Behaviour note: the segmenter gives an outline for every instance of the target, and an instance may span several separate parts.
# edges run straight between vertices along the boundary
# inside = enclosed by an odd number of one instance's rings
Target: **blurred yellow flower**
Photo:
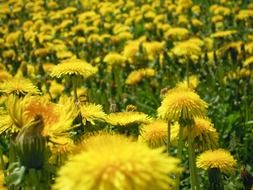
[[[235,30],[228,30],[226,31],[219,31],[212,34],[211,35],[210,37],[215,38],[222,38],[230,36],[237,33],[237,31]]]
[[[6,185],[5,181],[4,177],[5,178],[3,171],[1,169],[0,174],[0,190],[7,190],[8,189]]]
[[[165,38],[167,39],[180,40],[184,40],[188,38],[190,33],[188,29],[184,28],[180,28],[178,27],[176,28],[171,28],[166,31],[164,35]]]
[[[186,79],[183,81],[177,84],[178,87],[188,87],[194,90],[195,89],[196,89],[199,83],[199,80],[197,76],[196,75],[192,75],[190,76],[189,77],[189,85],[187,79]]]
[[[2,82],[7,80],[11,78],[12,76],[10,73],[4,70],[0,70],[0,81]]]
[[[252,64],[253,62],[253,56],[248,57],[245,61],[244,60],[243,66],[246,67]]]
[[[167,142],[168,136],[168,126],[167,122],[160,120],[156,120],[150,123],[151,124],[143,125],[141,128],[141,132],[139,136],[139,140],[144,142],[148,144],[149,147],[154,148],[160,147],[164,146]]]
[[[147,68],[143,69],[139,69],[131,72],[128,76],[125,82],[126,84],[130,85],[134,85],[138,83],[145,78],[151,77],[155,76],[155,70],[150,68]]]
[[[142,143],[132,142],[126,138],[121,136],[99,135],[88,140],[86,150],[81,151],[80,153],[70,158],[68,162],[59,170],[55,185],[54,185],[53,189],[70,190],[75,189],[80,190],[84,188],[88,190],[95,189],[102,190],[113,190],[120,189],[124,190],[131,189],[141,190],[146,189],[172,189],[174,182],[170,175],[180,172],[181,168],[176,165],[180,162],[176,159],[168,156],[162,153],[162,149],[150,149]]]
[[[124,66],[126,61],[126,58],[122,55],[118,53],[112,52],[110,53],[109,53],[104,57],[103,61],[108,64],[109,67],[113,67],[115,65]]]

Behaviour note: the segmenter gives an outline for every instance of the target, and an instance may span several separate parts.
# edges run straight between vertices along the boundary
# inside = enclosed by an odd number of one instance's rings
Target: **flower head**
[[[166,144],[168,136],[168,130],[167,123],[161,120],[157,120],[149,124],[145,125],[141,128],[141,133],[139,137],[140,140],[145,142],[152,148],[160,147]]]
[[[211,35],[212,38],[224,38],[232,35],[237,33],[237,31],[235,30],[229,30],[227,31],[219,31]]]
[[[146,68],[144,69],[139,69],[131,72],[128,76],[125,82],[125,83],[129,85],[133,85],[138,83],[144,79],[146,77],[151,77],[155,76],[155,70],[150,68]]]
[[[169,91],[163,100],[161,105],[158,109],[158,117],[171,121],[173,120],[178,121],[181,119],[192,119],[195,117],[201,117],[205,116],[205,111],[207,107],[207,103],[200,98],[194,91],[188,88],[177,87]]]
[[[108,54],[107,54],[104,59],[103,61],[108,64],[108,66],[112,67],[114,65],[119,65],[124,66],[125,62],[126,62],[126,58],[120,54],[118,53],[112,52]]]
[[[34,94],[38,94],[40,93],[38,89],[35,85],[33,85],[31,81],[27,79],[19,78],[13,78],[5,81],[0,85],[0,91],[5,93],[8,94],[13,94],[11,93],[18,95]]]
[[[5,181],[4,177],[5,179],[4,174],[2,170],[0,173],[0,189],[3,190],[7,190],[6,183],[5,185]]]
[[[207,170],[211,168],[217,168],[226,173],[230,172],[234,169],[236,165],[236,161],[233,157],[227,150],[222,149],[218,149],[216,150],[210,150],[206,151],[198,156],[196,161],[197,167]]]
[[[71,59],[64,61],[57,65],[52,68],[51,76],[54,77],[60,78],[65,75],[74,75],[81,76],[85,78],[87,78],[93,75],[97,72],[97,68],[93,66],[82,60],[78,59]]]
[[[82,105],[80,109],[81,110],[81,114],[84,119],[92,123],[93,124],[95,124],[94,121],[104,121],[106,117],[106,115],[103,110],[103,107],[101,105],[91,104],[93,103],[89,103]]]
[[[177,166],[178,160],[161,153],[162,149],[150,149],[142,143],[132,142],[125,137],[120,136],[102,135],[98,135],[98,136],[91,138],[87,143],[86,149],[75,155],[59,170],[54,187],[55,190],[59,189],[63,190],[80,189],[84,188],[88,190],[95,189],[102,190],[110,190],[123,189],[121,190],[134,189],[138,190],[145,189],[171,189],[174,181],[167,175],[179,172],[180,168]]]
[[[117,126],[124,126],[137,123],[148,123],[152,120],[151,119],[147,114],[140,112],[135,112],[129,111],[131,112],[121,112],[111,113],[107,116],[106,120],[109,124]]]
[[[189,129],[191,130],[189,131],[187,131],[187,135],[191,135],[192,138],[195,142],[198,148],[203,149],[201,150],[205,149],[216,148],[218,143],[218,134],[216,130],[210,120],[206,118],[195,118],[194,121],[195,125]]]

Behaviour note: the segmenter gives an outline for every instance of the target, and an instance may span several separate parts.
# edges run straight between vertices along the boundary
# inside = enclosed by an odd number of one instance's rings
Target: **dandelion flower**
[[[237,31],[235,30],[229,30],[227,31],[219,31],[211,35],[212,38],[222,38],[230,36],[237,33]]]
[[[210,150],[206,151],[198,156],[197,159],[196,164],[198,168],[203,168],[201,169],[207,170],[212,168],[216,168],[221,170],[222,172],[227,173],[228,173],[234,170],[236,165],[236,161],[233,157],[227,150],[222,149],[219,149],[215,150]]]
[[[110,53],[106,55],[103,61],[109,65],[111,67],[114,65],[120,65],[124,66],[125,62],[126,62],[126,58],[120,54],[118,53]]]
[[[35,94],[35,95],[40,93],[38,89],[30,80],[21,78],[14,78],[4,81],[0,86],[0,91],[7,94],[25,95],[28,94]]]
[[[51,141],[57,144],[63,144],[68,143],[69,139],[69,135],[67,131],[69,131],[72,127],[72,123],[77,114],[75,110],[75,107],[73,102],[69,99],[64,98],[64,103],[57,103],[59,104],[52,103],[40,97],[33,97],[29,99],[28,99],[25,105],[25,115],[28,121],[35,117],[35,115],[41,115],[45,126],[42,132],[42,135],[45,136],[49,137]]]
[[[140,141],[143,141],[147,143],[149,147],[154,148],[160,147],[166,144],[168,136],[168,131],[167,122],[161,120],[157,120],[149,124],[142,126],[141,131],[141,133],[139,137]]]
[[[187,38],[188,38],[188,37],[190,33],[188,29],[184,28],[172,28],[168,29],[165,33],[165,35],[164,33],[166,39],[172,39],[170,38],[174,39],[183,40]]]
[[[131,72],[128,76],[125,82],[125,83],[129,85],[133,85],[138,83],[142,81],[145,77],[147,78],[155,76],[155,70],[150,68],[145,68],[143,69],[139,69]]]
[[[0,70],[0,81],[2,82],[11,78],[12,77],[10,73],[4,70]]]
[[[147,54],[150,59],[151,59],[162,53],[164,49],[164,42],[152,41],[154,42],[145,42],[143,45],[144,49],[145,49]]]
[[[245,61],[244,60],[243,66],[246,67],[252,64],[253,62],[253,56],[248,57]]]
[[[184,88],[188,87],[192,89],[196,89],[199,83],[199,80],[197,76],[196,75],[193,75],[189,76],[189,85],[187,80],[188,79],[186,79],[178,84],[177,86],[180,87],[184,87]]]
[[[6,183],[5,185],[5,181],[4,177],[5,179],[4,174],[2,170],[0,173],[0,189],[3,190],[7,190]]]
[[[142,143],[130,142],[127,138],[119,136],[99,135],[88,140],[86,150],[82,151],[78,154],[71,157],[67,163],[59,170],[55,185],[54,185],[53,189],[69,190],[76,189],[78,190],[83,189],[90,190],[94,189],[101,190],[110,190],[123,189],[121,190],[134,189],[138,190],[147,189],[172,189],[173,181],[169,176],[180,171],[180,169],[177,165],[179,161],[162,153],[162,149],[150,149]]]
[[[209,119],[203,118],[195,118],[194,121],[194,126],[190,128],[190,131],[186,131],[187,135],[191,135],[192,138],[196,144],[196,146],[202,150],[205,149],[216,148],[218,143],[218,134],[216,130],[213,126]]]
[[[116,126],[124,126],[132,124],[144,123],[148,123],[152,120],[151,119],[147,114],[140,112],[133,112],[129,111],[131,112],[121,112],[111,113],[106,117],[106,121],[110,124]]]
[[[80,109],[82,117],[86,120],[90,122],[90,123],[94,125],[95,123],[95,121],[104,121],[106,117],[106,115],[103,110],[103,107],[101,105],[91,104],[93,103],[89,103],[82,105]]]
[[[178,121],[181,119],[192,119],[195,117],[204,117],[205,115],[205,111],[207,107],[207,103],[200,98],[195,92],[188,88],[182,88],[178,87],[169,91],[163,100],[161,105],[158,109],[158,117],[159,117],[166,120],[173,121],[171,120]]]
[[[93,75],[97,72],[97,68],[89,64],[82,60],[76,59],[71,59],[64,61],[57,65],[52,68],[51,76],[54,77],[60,78],[65,75],[74,75],[81,76],[85,78],[87,78]]]
[[[196,39],[192,38],[194,39],[189,39],[189,40],[178,43],[176,43],[174,47],[171,49],[171,53],[175,56],[181,58],[188,58],[192,60],[197,60],[199,56],[200,56],[202,52],[201,47],[204,43],[203,44],[202,40],[195,38]]]

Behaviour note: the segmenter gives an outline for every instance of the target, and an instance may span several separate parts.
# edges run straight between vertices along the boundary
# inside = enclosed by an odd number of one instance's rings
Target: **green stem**
[[[190,129],[189,128],[188,137],[188,146],[189,162],[190,175],[191,185],[191,189],[194,190],[200,190],[200,187],[198,181],[197,171],[195,157],[196,157],[195,155],[194,142],[191,137]]]
[[[78,101],[77,88],[77,81],[75,76],[73,76],[72,79],[72,84],[74,96],[74,101],[77,106]]]
[[[182,160],[182,153],[184,144],[183,137],[183,126],[180,126],[179,131],[178,147],[177,154],[178,159]],[[180,188],[180,174],[176,174],[176,181],[175,190],[179,190]]]
[[[224,186],[222,178],[222,175],[219,169],[217,168],[210,168],[208,171],[208,177],[209,181],[208,190],[224,190]]]

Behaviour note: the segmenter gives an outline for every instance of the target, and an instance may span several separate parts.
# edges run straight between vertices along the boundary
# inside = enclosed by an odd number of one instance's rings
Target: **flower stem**
[[[222,175],[219,169],[217,168],[212,168],[208,170],[208,177],[209,181],[208,190],[224,190],[224,186],[222,178]]]
[[[180,126],[179,131],[178,147],[177,153],[177,157],[181,160],[182,160],[182,152],[184,144],[183,137],[183,126]],[[179,190],[180,188],[180,174],[177,174],[176,177],[176,181],[175,190]]]
[[[195,155],[194,142],[191,137],[190,129],[189,128],[188,137],[188,146],[189,162],[190,175],[191,185],[191,189],[194,190],[200,190],[199,182],[198,181],[197,170],[196,166]]]
[[[76,105],[78,104],[78,100],[77,89],[77,81],[74,75],[72,78],[72,85],[74,96],[74,101]]]

